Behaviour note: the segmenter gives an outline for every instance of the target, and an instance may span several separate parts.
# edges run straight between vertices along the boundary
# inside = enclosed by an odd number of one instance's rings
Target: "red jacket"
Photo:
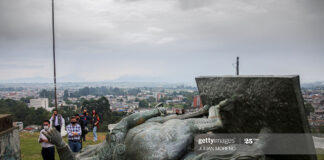
[[[99,124],[100,120],[99,115],[93,115],[92,118],[92,122],[93,126],[97,126],[97,128],[99,128]]]

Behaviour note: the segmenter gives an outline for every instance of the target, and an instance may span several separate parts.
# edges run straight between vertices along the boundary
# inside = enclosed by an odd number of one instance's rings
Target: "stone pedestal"
[[[19,160],[21,159],[20,144],[19,132],[17,127],[13,127],[12,122],[12,116],[7,114],[3,115],[0,114],[0,160]]]
[[[304,102],[301,94],[300,87],[299,76],[218,76],[214,77],[200,77],[196,78],[198,88],[202,101],[203,105],[216,105],[221,101],[236,95],[239,97],[230,110],[231,111],[221,110],[220,113],[224,126],[223,133],[259,133],[262,128],[265,127],[269,128],[275,133],[309,133],[310,131],[305,111]],[[316,155],[268,155],[273,159],[316,160]],[[304,145],[302,146],[295,146],[311,153],[315,153],[315,150],[313,140],[309,136],[302,140]],[[272,143],[269,147],[278,151],[283,150],[287,147],[286,144],[294,140],[284,140],[280,143]]]

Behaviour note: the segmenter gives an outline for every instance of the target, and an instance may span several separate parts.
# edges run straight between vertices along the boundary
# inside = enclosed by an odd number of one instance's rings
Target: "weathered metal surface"
[[[145,123],[134,128],[129,131],[125,140],[127,155],[127,159],[138,159],[136,160],[145,159],[173,159],[171,160],[179,159],[185,154],[187,147],[192,143],[193,136],[193,132],[191,132],[190,127],[186,122],[182,120],[174,119],[175,120],[170,120],[162,124],[154,122]]]

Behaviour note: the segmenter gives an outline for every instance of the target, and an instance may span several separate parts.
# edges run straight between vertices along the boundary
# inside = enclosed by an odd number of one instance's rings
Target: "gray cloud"
[[[310,1],[303,0],[299,0],[296,2],[300,3],[300,5],[301,7],[306,9],[307,11],[307,12],[311,13],[320,14],[324,12],[323,9],[324,5],[324,1],[322,0],[308,0]]]
[[[224,74],[234,74],[233,62],[236,56],[240,56],[242,60],[242,74],[301,74],[304,81],[324,80],[323,72],[320,68],[324,67],[319,60],[324,58],[323,53],[324,49],[323,10],[323,0],[287,0],[283,1],[265,0],[246,0],[242,1],[230,0],[155,0],[110,0],[106,1],[78,0],[66,0],[64,1],[55,1],[56,7],[56,25],[58,76],[64,79],[81,79],[86,81],[109,80],[119,79],[123,77],[150,77],[156,79],[175,81],[193,81],[194,76]],[[51,29],[50,2],[39,0],[1,0],[0,5],[0,73],[0,80],[8,80],[17,78],[40,77],[50,78],[52,74]]]
[[[183,10],[194,9],[199,8],[211,5],[216,1],[218,0],[178,0],[180,8],[185,9]]]

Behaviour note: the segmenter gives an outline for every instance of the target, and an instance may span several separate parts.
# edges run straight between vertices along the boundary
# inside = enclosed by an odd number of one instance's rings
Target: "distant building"
[[[133,96],[129,95],[127,97],[127,101],[135,101],[136,97],[137,96]]]
[[[198,95],[194,97],[193,102],[193,107],[195,107],[199,108],[203,107],[203,105],[201,99],[199,95]]]
[[[166,100],[166,104],[182,104],[185,103],[177,100]]]
[[[129,108],[134,109],[138,109],[139,107],[139,102],[134,102],[130,104],[129,103]]]
[[[183,101],[184,97],[185,96],[179,95],[178,95],[172,99],[175,101],[179,101],[179,102]]]
[[[49,110],[49,105],[48,98],[39,98],[37,99],[30,99],[29,107],[33,107],[37,109],[38,108],[43,108],[47,110]]]
[[[156,97],[153,95],[145,95],[145,99],[150,99],[151,97],[154,98]]]
[[[324,120],[310,120],[312,119],[308,120],[310,126],[324,126]]]
[[[76,111],[77,109],[77,105],[71,104],[66,104],[62,106],[59,107],[62,108],[68,108],[68,109]]]
[[[324,115],[324,110],[320,109],[316,109],[318,110],[315,110],[315,114],[317,114],[320,115],[318,114]]]
[[[312,96],[312,103],[318,105],[320,104],[321,100],[322,100],[320,95],[319,94],[315,94],[313,95]]]
[[[78,98],[70,98],[70,97],[67,99],[73,103],[77,102],[78,100]]]
[[[157,102],[159,102],[161,98],[164,98],[165,96],[165,94],[163,93],[158,93],[157,92],[156,97]]]
[[[17,93],[15,92],[11,92],[10,94],[9,92],[9,97],[13,97],[17,96]]]

